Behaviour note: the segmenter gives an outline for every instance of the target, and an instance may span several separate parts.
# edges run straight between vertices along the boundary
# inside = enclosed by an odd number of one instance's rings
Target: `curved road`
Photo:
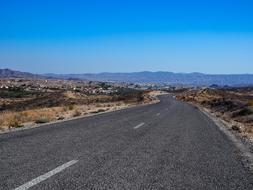
[[[0,135],[0,189],[15,189],[19,190],[32,189],[125,189],[212,189],[253,189],[253,176],[243,165],[240,151],[218,128],[213,122],[198,110],[187,104],[177,101],[169,96],[161,96],[161,102],[157,104],[137,107],[99,115],[31,129],[4,134]]]

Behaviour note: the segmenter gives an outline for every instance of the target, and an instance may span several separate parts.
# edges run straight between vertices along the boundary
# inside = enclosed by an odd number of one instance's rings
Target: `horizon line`
[[[164,71],[159,70],[155,71],[150,71],[146,70],[140,71],[132,71],[124,72],[120,71],[114,72],[93,72],[75,73],[56,73],[52,72],[42,73],[36,73],[34,72],[21,70],[9,68],[2,68],[2,70],[11,70],[13,71],[24,72],[39,75],[47,75],[51,74],[58,75],[77,75],[92,74],[96,75],[97,74],[124,74],[141,73],[164,73],[181,74],[194,74],[211,75],[253,75],[253,73],[213,73],[195,72],[182,72]]]

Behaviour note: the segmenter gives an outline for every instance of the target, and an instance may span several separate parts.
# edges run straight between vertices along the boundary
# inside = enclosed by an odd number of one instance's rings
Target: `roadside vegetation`
[[[92,114],[119,109],[130,106],[139,104],[148,103],[154,101],[155,99],[149,95],[150,91],[144,91],[122,87],[117,87],[117,89],[114,93],[106,94],[101,93],[97,94],[89,94],[79,90],[48,89],[39,91],[37,90],[31,90],[27,91],[21,88],[0,89],[0,130],[4,130],[13,128],[17,128],[29,125],[40,124],[82,116]],[[103,84],[103,88],[109,88],[107,84]]]

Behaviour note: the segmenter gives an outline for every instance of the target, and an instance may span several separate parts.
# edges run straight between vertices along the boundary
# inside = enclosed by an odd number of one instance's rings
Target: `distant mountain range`
[[[0,69],[0,78],[14,77],[17,78],[47,78],[70,79],[78,79],[94,81],[115,82],[122,82],[133,83],[146,84],[150,83],[157,84],[184,85],[195,86],[209,86],[215,84],[221,86],[253,86],[253,74],[226,74],[228,75],[222,74],[216,75],[212,74],[192,73],[183,73],[161,72],[144,72],[122,73],[110,73],[88,74],[51,74],[37,75],[25,72],[14,71],[9,69]]]
[[[0,69],[0,78],[11,78],[9,77],[14,78],[38,78],[42,77],[42,76],[26,72],[16,71],[9,69]]]
[[[221,86],[253,86],[253,74],[242,74],[216,75],[197,73],[183,73],[161,72],[135,72],[133,73],[110,73],[88,74],[63,74],[59,75],[55,74],[46,74],[47,77],[62,78],[66,79],[69,78],[75,78],[88,80],[95,81],[120,82],[136,83],[143,84],[151,83],[156,84],[184,85],[195,86],[209,86],[215,84]]]

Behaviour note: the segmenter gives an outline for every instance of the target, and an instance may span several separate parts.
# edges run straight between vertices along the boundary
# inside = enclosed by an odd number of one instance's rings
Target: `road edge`
[[[226,122],[220,118],[217,117],[211,113],[206,109],[199,106],[193,105],[195,107],[202,113],[212,121],[214,122],[214,123],[220,131],[226,135],[230,141],[232,141],[235,146],[241,151],[242,155],[242,161],[245,167],[249,169],[249,170],[253,175],[253,152],[251,151],[253,148],[253,144],[250,140],[246,139],[243,138],[231,130]]]

